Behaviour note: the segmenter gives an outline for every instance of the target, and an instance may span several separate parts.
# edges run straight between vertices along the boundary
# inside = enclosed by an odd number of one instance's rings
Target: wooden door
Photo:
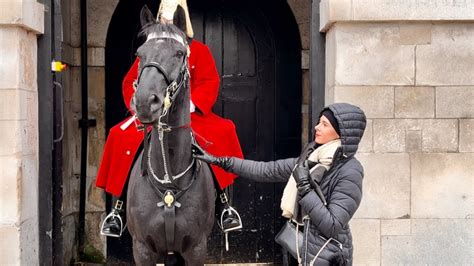
[[[272,9],[265,9],[265,0],[251,2],[244,0],[237,1],[195,0],[188,1],[196,39],[206,43],[210,48],[215,60],[221,79],[220,93],[213,110],[216,114],[230,119],[235,123],[240,142],[246,159],[261,160],[270,160],[297,156],[301,145],[301,49],[297,27],[290,9],[284,0],[271,0]],[[241,214],[244,227],[242,231],[230,233],[230,251],[226,252],[224,246],[224,238],[216,225],[208,242],[208,263],[281,262],[280,247],[274,243],[274,237],[284,221],[280,216],[279,204],[284,184],[262,183],[252,182],[239,177],[228,190],[233,205]],[[120,1],[111,23],[107,40],[109,44],[106,52],[108,71],[106,66],[107,105],[123,110],[123,102],[119,88],[121,80],[116,76],[123,76],[133,61],[133,55],[142,40],[136,38],[139,28],[139,11],[143,3],[147,3],[151,10],[157,10],[156,0],[140,0],[136,1]],[[132,261],[130,236],[126,233],[121,239],[108,238],[108,261],[116,263]],[[123,118],[125,113],[107,112],[108,129]],[[126,41],[122,36],[129,36]]]

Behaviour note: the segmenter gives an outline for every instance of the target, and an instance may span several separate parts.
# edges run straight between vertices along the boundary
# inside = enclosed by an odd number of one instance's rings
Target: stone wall
[[[364,139],[357,156],[365,168],[364,195],[360,208],[351,222],[355,248],[354,256],[356,265],[472,265],[474,261],[474,186],[473,182],[474,168],[474,2],[469,0],[463,1],[326,1],[322,0],[321,29],[327,32],[326,103],[339,102],[349,102],[358,105],[366,112],[368,123]]]
[[[0,142],[0,254],[0,265],[38,265],[39,234],[38,229],[38,106],[37,83],[37,35],[43,33],[43,6],[35,1],[0,1],[0,129],[1,133]]]

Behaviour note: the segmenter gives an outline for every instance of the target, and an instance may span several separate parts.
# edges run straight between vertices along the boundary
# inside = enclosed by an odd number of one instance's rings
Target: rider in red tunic
[[[220,80],[211,52],[205,44],[192,39],[192,28],[189,32],[189,23],[186,30],[190,43],[190,54],[188,59],[190,76],[191,102],[191,125],[196,141],[210,153],[219,156],[228,156],[243,157],[234,124],[231,120],[221,118],[212,112],[212,107],[217,99]],[[123,191],[131,169],[132,165],[143,139],[144,133],[137,127],[139,123],[133,115],[111,129],[104,148],[103,156],[96,182],[96,186],[102,188],[116,197],[122,198],[127,191]],[[240,218],[236,211],[228,205],[223,189],[233,183],[236,175],[228,173],[217,167],[211,165],[217,180],[216,188],[225,204],[221,221],[224,232],[241,228]],[[121,236],[122,221],[119,214],[123,208],[123,200],[116,200],[115,207],[102,224],[101,233],[110,236]],[[132,112],[130,105],[135,89],[134,85],[138,76],[139,59],[137,58],[123,80],[122,91],[126,107]]]

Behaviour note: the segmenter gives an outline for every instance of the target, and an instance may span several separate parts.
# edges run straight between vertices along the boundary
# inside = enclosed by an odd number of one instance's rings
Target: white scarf
[[[309,170],[312,172],[319,166],[324,166],[328,171],[332,164],[333,158],[337,148],[341,146],[341,142],[340,139],[336,139],[325,144],[319,147],[315,150],[309,155],[308,160],[318,163]],[[289,219],[293,219],[297,216],[298,212],[297,192],[297,184],[292,174],[284,190],[280,206],[282,210],[282,216]]]

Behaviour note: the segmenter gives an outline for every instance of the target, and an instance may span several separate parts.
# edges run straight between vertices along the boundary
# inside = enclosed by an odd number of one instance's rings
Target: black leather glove
[[[301,199],[302,198],[308,193],[312,190],[310,182],[310,173],[308,165],[306,161],[302,163],[297,165],[293,172],[293,177],[294,177],[297,184],[298,191],[298,195]]]
[[[216,165],[227,171],[231,168],[232,164],[230,157],[216,157],[208,153],[203,149],[199,146],[195,144],[192,144],[192,149],[193,157],[195,158],[203,161],[210,164]]]

